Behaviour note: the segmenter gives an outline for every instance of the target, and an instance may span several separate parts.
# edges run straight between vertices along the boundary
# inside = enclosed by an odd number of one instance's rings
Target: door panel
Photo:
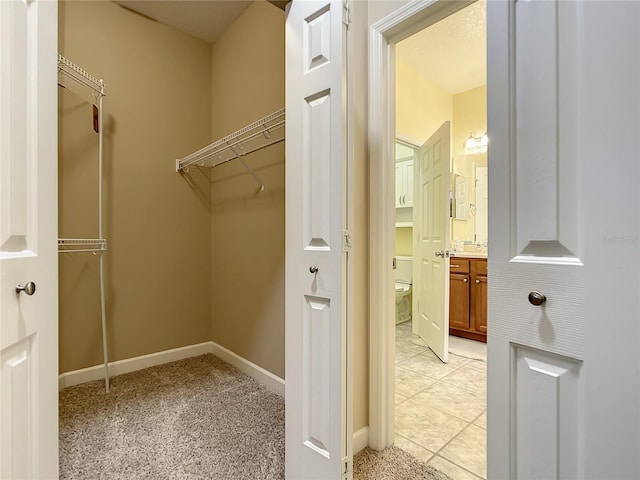
[[[637,134],[640,129],[640,35],[640,7],[637,3],[537,1],[488,2],[488,96],[490,240],[489,255],[488,406],[488,478],[535,479],[585,478],[639,478],[637,452],[640,448],[636,419],[640,418],[640,384],[637,372],[638,321],[640,280],[637,267],[640,263],[638,207],[639,168]],[[633,240],[633,249],[609,243],[611,232],[627,232],[621,237]],[[535,290],[547,296],[544,303],[534,306],[527,297]],[[628,357],[623,353],[629,348],[636,352]],[[635,265],[630,273],[621,265]]]
[[[42,1],[9,1],[0,2],[0,137],[0,373],[0,477],[5,478],[57,478],[58,469],[57,390],[57,167],[57,96],[56,89],[57,3]],[[18,293],[17,285],[25,286],[28,281],[36,285],[35,291]]]
[[[287,64],[286,69],[287,150],[286,175],[286,347],[285,358],[286,380],[286,455],[285,472],[288,479],[341,479],[351,454],[346,432],[351,430],[348,412],[346,345],[347,335],[345,291],[348,248],[343,247],[343,231],[346,227],[346,131],[343,83],[346,66],[345,46],[346,34],[342,19],[342,2],[294,1],[288,13],[286,25]]]
[[[442,361],[448,362],[449,306],[449,259],[448,255],[450,230],[449,211],[449,181],[450,163],[449,159],[450,127],[449,122],[445,122],[418,151],[420,200],[413,206],[419,210],[416,218],[422,219],[418,227],[418,244],[415,249],[417,262],[414,261],[414,285],[419,294],[418,305],[417,332]]]

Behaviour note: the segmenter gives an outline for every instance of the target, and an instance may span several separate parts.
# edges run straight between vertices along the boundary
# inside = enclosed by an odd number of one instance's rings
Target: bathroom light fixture
[[[478,137],[474,137],[472,131],[469,136],[464,143],[464,147],[466,151],[485,151],[487,147],[488,143],[488,137],[486,132],[482,135]]]

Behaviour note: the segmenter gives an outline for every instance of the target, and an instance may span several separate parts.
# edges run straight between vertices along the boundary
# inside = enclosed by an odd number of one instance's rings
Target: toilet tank
[[[411,284],[412,282],[412,275],[413,273],[412,268],[413,258],[409,256],[396,256],[396,263],[395,278],[396,282]]]

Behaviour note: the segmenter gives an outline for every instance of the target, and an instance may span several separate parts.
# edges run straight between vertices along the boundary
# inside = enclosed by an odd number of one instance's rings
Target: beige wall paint
[[[396,65],[396,129],[398,137],[412,142],[417,145],[421,145],[446,121],[452,121],[452,96],[428,80],[413,69],[402,62],[398,61]]]
[[[258,193],[256,183],[237,161],[216,168],[212,171],[211,194],[211,238],[210,253],[211,287],[210,291],[212,340],[284,379],[284,200],[285,148],[283,143],[246,156],[246,161],[265,184],[265,190]],[[251,5],[212,47],[211,68],[212,140],[217,139],[284,107],[285,69],[284,25],[285,13],[267,2],[259,1]]]
[[[209,182],[202,174],[186,179],[175,173],[175,159],[209,143],[211,128],[211,46],[199,40],[124,9],[111,2],[64,2],[59,7],[59,51],[92,74],[105,80],[108,94],[104,102],[105,144],[105,229],[109,250],[105,257],[110,360],[123,359],[210,340],[210,275]],[[80,101],[72,93],[60,91],[59,119],[60,237],[97,237],[97,135],[91,131],[91,106]],[[102,353],[97,272],[97,258],[87,254],[62,254],[60,259],[60,371],[65,372],[102,363]]]
[[[396,247],[395,251],[398,256],[413,256],[413,228],[409,227],[399,227],[395,229],[396,233]]]

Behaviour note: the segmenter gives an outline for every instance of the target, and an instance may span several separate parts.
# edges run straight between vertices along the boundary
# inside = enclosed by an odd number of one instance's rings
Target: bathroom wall
[[[210,340],[210,276],[209,181],[202,175],[194,175],[188,180],[175,173],[175,159],[209,143],[211,130],[211,47],[206,43],[109,2],[61,1],[59,9],[59,52],[107,83],[107,96],[104,102],[105,164],[104,226],[109,248],[105,256],[109,351],[111,360],[119,360]],[[97,237],[97,135],[92,131],[91,106],[60,88],[59,99],[59,237]],[[98,259],[90,254],[63,254],[59,256],[60,306],[60,373],[102,363],[98,272]]]
[[[475,202],[474,166],[487,166],[487,152],[470,155],[464,148],[464,143],[471,132],[477,137],[482,135],[487,130],[486,85],[485,85],[453,96],[453,119],[452,126],[453,164],[453,173],[468,177],[469,199],[470,204]],[[474,241],[474,225],[475,217],[470,214],[467,220],[454,219],[452,222],[451,239],[470,242]]]
[[[418,146],[422,145],[444,122],[452,120],[453,111],[452,96],[447,92],[438,87],[410,67],[398,60],[396,66],[396,124],[397,136],[402,139],[410,141]]]
[[[403,256],[413,256],[413,228],[409,227],[396,227],[396,255]]]
[[[283,142],[247,156],[246,161],[265,184],[265,191],[258,192],[256,183],[239,162],[231,162],[213,169],[210,188],[210,268],[211,328],[213,341],[284,379],[284,242],[285,146]],[[227,30],[212,47],[211,62],[211,138],[215,140],[284,107],[285,81],[284,12],[263,0],[251,5]]]

